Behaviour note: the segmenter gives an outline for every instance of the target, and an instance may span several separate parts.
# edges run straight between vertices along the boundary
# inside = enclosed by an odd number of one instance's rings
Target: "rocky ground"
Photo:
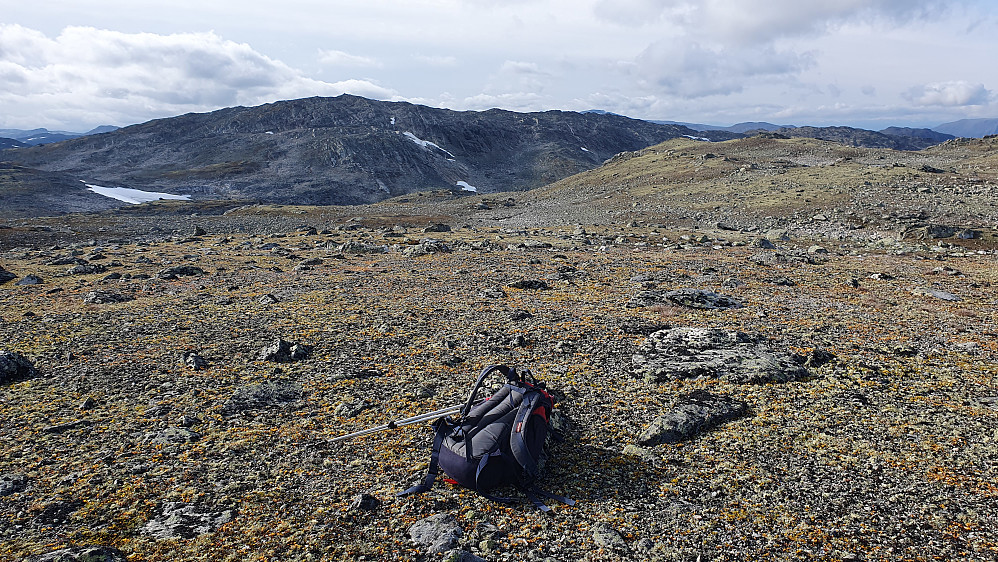
[[[650,220],[616,194],[574,214],[540,210],[529,193],[511,201],[433,193],[365,208],[248,207],[227,212],[175,204],[145,206],[143,211],[8,222],[0,236],[0,558],[18,560],[712,560],[990,560],[998,556],[998,487],[997,272],[993,232],[971,221],[981,213],[954,204],[949,225],[982,229],[975,237],[934,230],[884,240],[896,224],[876,207],[843,236],[821,230],[834,220],[795,219],[778,224],[745,212],[719,227],[715,216]],[[337,435],[459,403],[482,368],[494,362],[526,366],[555,390],[564,440],[551,442],[542,488],[578,500],[573,508],[554,503],[551,517],[526,504],[501,505],[441,482],[424,496],[394,497],[423,475],[432,429],[420,424],[336,443]],[[599,210],[601,221],[581,221]]]

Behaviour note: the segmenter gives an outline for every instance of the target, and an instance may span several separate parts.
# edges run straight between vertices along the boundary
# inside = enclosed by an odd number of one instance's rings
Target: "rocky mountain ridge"
[[[534,188],[597,166],[620,151],[635,150],[675,137],[700,133],[678,126],[654,124],[619,116],[567,112],[517,113],[495,109],[482,112],[458,112],[398,102],[382,102],[343,94],[334,98],[312,98],[278,102],[250,108],[240,107],[163,119],[55,144],[3,152],[0,157],[26,167],[70,174],[89,183],[189,194],[202,199],[245,199],[298,204],[358,204],[428,189],[445,188],[499,192]],[[731,138],[723,132],[709,138]]]

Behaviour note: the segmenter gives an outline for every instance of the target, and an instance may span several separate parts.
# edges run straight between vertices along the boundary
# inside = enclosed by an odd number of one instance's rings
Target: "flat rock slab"
[[[166,502],[160,516],[149,521],[141,529],[141,533],[157,539],[189,539],[212,531],[224,524],[233,521],[234,515],[233,510],[213,511],[203,506],[179,502]]]
[[[634,372],[650,382],[691,379],[703,377],[714,378],[740,384],[755,384],[793,381],[807,376],[808,372],[804,366],[806,358],[771,348],[764,337],[736,331],[728,331],[717,329],[683,327],[660,330],[649,335],[632,357]]]
[[[449,513],[438,513],[416,522],[409,529],[410,536],[413,542],[426,548],[426,552],[431,555],[443,553],[456,548],[459,540],[463,535],[463,531],[453,515]]]
[[[240,412],[246,410],[280,405],[300,399],[303,393],[302,387],[298,383],[279,381],[266,381],[261,383],[236,389],[231,397],[223,405],[222,412],[227,414]]]
[[[929,296],[938,299],[951,302],[957,302],[962,300],[961,297],[948,292],[936,289],[926,288],[917,288],[910,291],[914,295],[920,295]]]
[[[38,555],[33,556],[26,558],[26,562],[124,562],[128,559],[125,554],[115,548],[106,546],[79,547],[61,549]]]
[[[630,299],[626,305],[627,308],[640,308],[665,305],[675,305],[708,310],[740,308],[743,304],[734,298],[714,292],[696,289],[678,289],[680,290],[664,291],[652,290],[642,291]]]
[[[286,341],[278,337],[267,346],[261,349],[258,355],[258,360],[274,362],[291,362],[304,359],[308,357],[310,350],[308,346],[302,344]]]
[[[664,443],[675,443],[687,440],[722,423],[743,416],[749,411],[745,403],[730,397],[714,394],[704,391],[696,391],[683,398],[668,412],[654,419],[639,436],[638,443],[644,446],[652,446]]]

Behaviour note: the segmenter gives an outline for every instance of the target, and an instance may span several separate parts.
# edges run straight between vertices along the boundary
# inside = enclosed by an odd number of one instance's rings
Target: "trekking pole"
[[[402,419],[391,421],[385,424],[358,431],[337,437],[331,440],[334,442],[389,429],[431,420],[447,414],[457,412],[462,409],[463,405],[452,405],[452,406]]]

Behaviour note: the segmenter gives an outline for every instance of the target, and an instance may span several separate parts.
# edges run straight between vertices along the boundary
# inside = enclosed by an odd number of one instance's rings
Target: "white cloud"
[[[953,107],[986,105],[991,97],[991,92],[981,83],[976,84],[965,81],[950,81],[929,84],[913,87],[903,96],[918,106],[946,106]]]
[[[318,59],[320,64],[328,66],[365,67],[372,67],[379,68],[384,65],[376,59],[369,57],[347,53],[339,50],[320,50]]]
[[[277,100],[318,95],[336,95],[347,92],[382,99],[394,99],[397,93],[369,81],[347,80],[331,83],[310,78],[282,62],[265,56],[246,44],[229,41],[213,33],[187,33],[164,35],[145,33],[131,34],[85,27],[68,27],[53,39],[37,31],[14,25],[0,25],[0,74],[4,85],[0,92],[0,103],[4,108],[8,126],[72,126],[64,121],[67,114],[87,114],[88,122],[77,119],[78,127],[92,127],[94,123],[128,124],[144,119],[237,105],[255,105]]]
[[[778,37],[800,36],[818,31],[826,31],[831,27],[851,21],[878,19],[893,21],[905,21],[937,13],[953,2],[938,0],[837,0],[833,2],[811,2],[796,0],[598,0],[593,9],[595,16],[620,25],[633,26],[660,25],[665,22],[678,26],[692,36],[700,34],[718,42],[733,44],[767,43]]]
[[[639,80],[646,82],[652,91],[679,97],[697,97],[713,95],[727,95],[741,92],[757,79],[770,79],[795,75],[812,63],[808,56],[786,51],[778,51],[771,47],[764,47],[732,49],[720,46],[710,46],[678,40],[658,42],[650,46],[637,58],[636,73]]]

